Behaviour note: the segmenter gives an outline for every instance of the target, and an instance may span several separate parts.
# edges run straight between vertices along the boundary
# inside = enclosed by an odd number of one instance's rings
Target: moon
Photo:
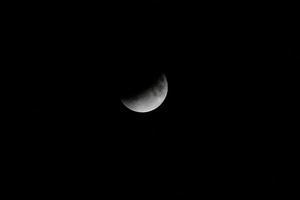
[[[159,75],[161,76],[156,77],[152,83],[148,86],[136,94],[132,94],[128,97],[124,98],[121,99],[122,103],[129,109],[136,112],[143,113],[149,112],[154,110],[158,108],[164,101],[166,98],[168,91],[168,84],[166,76],[163,74]],[[135,83],[138,84],[140,83]]]

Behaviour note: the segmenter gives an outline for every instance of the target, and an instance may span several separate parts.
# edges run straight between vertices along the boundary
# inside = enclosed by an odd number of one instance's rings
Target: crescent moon
[[[129,109],[136,112],[143,113],[152,111],[157,108],[163,103],[166,98],[168,91],[168,84],[166,76],[163,73],[156,82],[155,84],[141,93],[133,97],[121,100],[124,105]]]

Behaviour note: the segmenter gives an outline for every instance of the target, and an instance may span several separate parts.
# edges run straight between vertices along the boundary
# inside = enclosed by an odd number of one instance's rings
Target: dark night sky
[[[10,148],[16,163],[13,168],[25,184],[37,187],[41,194],[66,194],[98,196],[109,194],[113,196],[166,197],[181,197],[196,196],[204,198],[213,197],[255,197],[262,194],[269,196],[285,196],[287,191],[292,191],[295,166],[296,136],[295,126],[299,109],[296,98],[296,87],[299,82],[295,67],[299,65],[299,48],[295,30],[293,6],[269,5],[241,5],[185,4],[177,2],[154,1],[137,4],[81,5],[76,3],[63,5],[39,5],[35,11],[26,13],[16,20],[18,24],[13,36],[17,39],[14,50],[19,57],[11,61],[25,67],[17,71],[22,84],[17,84],[17,112],[15,116],[20,123],[14,125],[14,135],[10,140],[16,148]],[[144,114],[134,113],[123,106],[119,96],[129,77],[143,77],[152,71],[164,72],[168,78],[169,91],[165,102],[155,111]]]

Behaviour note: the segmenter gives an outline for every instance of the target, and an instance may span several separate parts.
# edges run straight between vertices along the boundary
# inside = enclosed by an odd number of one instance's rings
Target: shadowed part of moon
[[[165,75],[161,75],[157,81],[152,84],[149,88],[139,94],[136,95],[128,98],[122,99],[122,103],[128,108],[133,111],[138,112],[148,112],[153,110],[157,108],[162,104],[165,99],[167,95],[168,89],[168,84]]]

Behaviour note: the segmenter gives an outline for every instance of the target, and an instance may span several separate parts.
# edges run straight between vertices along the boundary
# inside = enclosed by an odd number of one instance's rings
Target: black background
[[[13,121],[4,143],[8,144],[5,153],[10,159],[9,165],[12,184],[24,188],[23,195],[47,196],[66,195],[76,196],[149,197],[182,197],[195,196],[205,198],[225,197],[238,198],[264,196],[287,196],[296,188],[296,165],[298,146],[296,126],[299,108],[297,99],[298,83],[299,50],[293,5],[274,4],[270,5],[254,4],[206,3],[192,4],[173,1],[149,1],[141,3],[55,3],[29,3],[12,5],[15,15],[7,13],[7,19],[11,21],[7,30],[10,44],[7,50],[11,57],[8,66],[12,71],[13,80],[8,85],[14,87],[11,101],[15,104],[11,112]],[[152,112],[141,114],[130,111],[120,102],[120,95],[130,77],[143,77],[152,71],[166,73],[169,86],[168,96],[163,104]]]

